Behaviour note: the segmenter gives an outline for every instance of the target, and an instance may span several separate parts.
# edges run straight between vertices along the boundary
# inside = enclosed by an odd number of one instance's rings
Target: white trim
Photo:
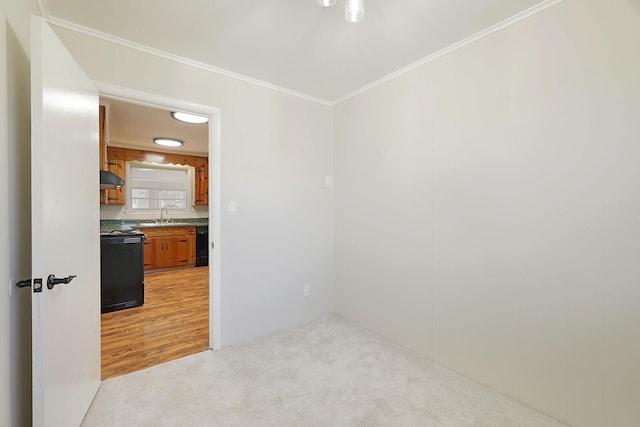
[[[565,0],[546,0],[524,11],[504,20],[473,35],[452,44],[432,54],[402,68],[386,76],[372,82],[335,100],[331,102],[332,107],[336,105],[385,82],[408,72],[416,68],[433,61],[454,51],[477,41],[542,11],[564,1]]]
[[[534,6],[468,37],[452,44],[396,71],[331,101],[326,100],[292,90],[217,67],[183,57],[121,38],[48,15],[46,8],[46,0],[38,0],[38,4],[43,15],[48,23],[60,27],[123,46],[187,65],[264,87],[327,106],[334,106],[372,88],[430,62],[512,25],[518,22],[564,1],[565,0],[545,0]]]
[[[449,53],[479,40],[557,4],[565,0],[545,0],[538,4],[479,32],[431,54],[388,75],[374,81],[332,101],[326,100],[302,93],[224,69],[193,60],[121,38],[61,19],[50,16],[46,9],[46,0],[38,0],[38,4],[43,15],[48,23],[93,37],[180,63],[264,87],[327,106],[334,106],[346,100],[396,77],[437,59]]]
[[[260,86],[324,105],[331,106],[331,102],[320,98],[315,97],[270,83],[224,69],[187,58],[134,42],[58,18],[48,16],[46,19],[49,24],[77,32],[92,37],[100,39],[132,49],[190,66]]]
[[[49,16],[48,9],[46,4],[46,0],[37,0],[37,5],[42,17],[46,20],[48,20]]]
[[[115,100],[138,104],[149,107],[170,110],[180,109],[209,117],[209,168],[210,184],[209,223],[209,242],[215,242],[215,250],[210,249],[209,276],[209,341],[213,350],[220,350],[222,341],[221,288],[221,214],[220,210],[221,200],[221,112],[219,108],[197,104],[149,93],[95,81],[100,96]]]

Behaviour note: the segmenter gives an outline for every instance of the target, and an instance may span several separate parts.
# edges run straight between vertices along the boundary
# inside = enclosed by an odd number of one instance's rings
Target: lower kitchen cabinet
[[[154,268],[154,238],[147,238],[144,243],[144,271],[149,270]]]
[[[195,241],[194,236],[185,236],[176,238],[176,265],[186,266],[187,265],[195,265]]]
[[[151,270],[187,266],[195,266],[195,227],[156,227],[142,229],[146,235],[144,259],[145,270]]]
[[[166,237],[164,238],[155,238],[153,243],[154,249],[154,268],[158,269],[161,268],[168,268],[177,266],[176,259],[176,237]]]

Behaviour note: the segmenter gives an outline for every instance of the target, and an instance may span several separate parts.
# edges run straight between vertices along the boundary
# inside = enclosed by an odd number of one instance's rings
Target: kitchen
[[[177,111],[171,111],[105,98],[100,98],[100,184],[101,290],[101,339],[102,379],[111,378],[201,351],[209,349],[209,297],[208,236],[209,199],[208,118]]]

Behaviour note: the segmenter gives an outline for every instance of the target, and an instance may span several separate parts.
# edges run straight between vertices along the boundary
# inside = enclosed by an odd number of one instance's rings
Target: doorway
[[[194,105],[118,88],[101,89],[101,105],[106,105],[107,148],[112,156],[106,155],[107,163],[114,154],[119,161],[115,167],[126,167],[137,162],[159,165],[167,164],[191,166],[196,172],[196,186],[193,196],[193,209],[164,209],[158,213],[156,209],[137,209],[131,202],[137,194],[132,194],[130,188],[123,191],[124,201],[102,204],[101,209],[101,230],[111,227],[131,228],[138,229],[147,235],[145,248],[166,250],[172,241],[181,242],[186,241],[195,248],[195,236],[190,240],[195,227],[209,231],[206,248],[210,256],[208,266],[188,261],[182,265],[173,265],[187,260],[187,256],[174,256],[169,249],[163,258],[157,253],[148,260],[145,253],[145,303],[140,307],[102,314],[102,380],[121,375],[211,348],[220,349],[220,300],[214,296],[219,294],[219,246],[215,252],[210,244],[219,233],[219,202],[219,157],[214,154],[219,151],[219,113],[217,109]],[[151,145],[152,138],[134,137],[132,141],[113,131],[113,127],[117,114],[111,114],[124,105],[148,113],[158,113],[174,121],[172,111],[189,112],[209,118],[209,123],[205,124],[204,141],[198,148],[191,143],[186,151],[172,150]],[[205,192],[209,200],[203,203],[197,185],[203,174],[208,177]],[[157,122],[152,129],[163,137],[170,136]],[[183,239],[172,235],[181,232],[186,233]],[[186,141],[194,141],[192,136],[181,136]],[[162,232],[169,232],[169,237],[162,236]],[[124,113],[132,118],[133,113]],[[204,167],[198,160],[205,161]],[[133,186],[135,181],[127,180]]]

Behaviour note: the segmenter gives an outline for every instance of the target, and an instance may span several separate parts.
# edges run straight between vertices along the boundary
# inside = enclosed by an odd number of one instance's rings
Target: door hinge
[[[42,286],[43,282],[41,278],[36,278],[38,279],[30,279],[19,281],[15,284],[19,288],[31,287],[33,281],[33,292],[36,293],[42,292]]]

